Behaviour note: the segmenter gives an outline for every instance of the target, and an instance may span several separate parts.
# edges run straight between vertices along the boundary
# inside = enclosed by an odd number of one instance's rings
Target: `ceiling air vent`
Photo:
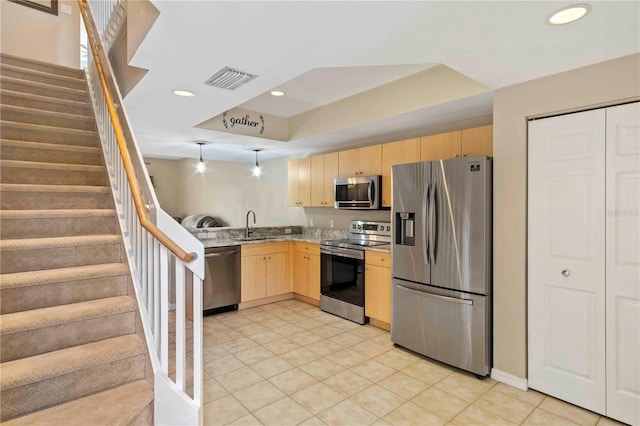
[[[233,90],[257,77],[257,75],[255,75],[227,67],[225,67],[216,73],[204,83],[214,87],[230,90]]]

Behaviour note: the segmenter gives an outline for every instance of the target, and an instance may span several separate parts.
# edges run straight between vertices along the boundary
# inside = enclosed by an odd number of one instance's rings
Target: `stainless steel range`
[[[365,293],[365,279],[364,275],[365,253],[365,248],[374,246],[389,245],[391,241],[391,222],[378,222],[350,221],[350,237],[346,239],[321,241],[321,293],[320,306],[322,310],[361,324],[365,324],[365,311],[364,307]]]

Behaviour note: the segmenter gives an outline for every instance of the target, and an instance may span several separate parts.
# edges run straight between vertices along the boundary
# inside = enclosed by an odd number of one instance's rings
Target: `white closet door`
[[[599,413],[605,414],[605,150],[605,110],[601,109],[529,122],[528,277],[528,378],[530,387]]]
[[[606,271],[607,387],[607,416],[635,425],[640,424],[640,216],[640,103],[607,108],[606,231]]]

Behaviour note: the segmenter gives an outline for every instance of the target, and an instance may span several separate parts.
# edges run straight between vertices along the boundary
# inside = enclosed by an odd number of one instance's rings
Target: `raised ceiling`
[[[553,1],[525,2],[518,1],[334,2],[153,1],[160,14],[130,63],[150,71],[124,100],[144,156],[172,158],[197,157],[199,151],[193,140],[210,141],[204,149],[205,159],[253,162],[253,148],[262,148],[261,159],[306,154],[433,133],[460,126],[482,124],[492,119],[492,90],[638,52],[640,48],[640,2],[627,1],[590,2],[593,11],[585,18],[571,25],[552,26],[544,22],[550,12],[568,3]],[[432,69],[439,63],[485,88],[439,102],[393,109],[383,90]],[[294,137],[288,142],[236,135],[194,127],[236,106],[288,119]],[[225,65],[260,76],[233,92],[207,86],[203,83]],[[384,114],[365,120],[344,121],[339,125],[330,119],[333,106],[349,109],[349,99],[362,101],[369,93],[367,108],[384,110]],[[317,119],[322,114],[327,117],[325,129],[316,121],[312,132],[298,132],[300,121]],[[186,89],[197,93],[192,99],[173,96],[174,89]],[[273,97],[267,93],[276,88],[288,93],[283,97]],[[457,87],[439,87],[443,92],[456,91]]]

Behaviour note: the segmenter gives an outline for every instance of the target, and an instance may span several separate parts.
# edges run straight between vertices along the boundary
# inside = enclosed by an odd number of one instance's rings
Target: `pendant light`
[[[261,167],[258,161],[258,152],[262,151],[260,150],[262,149],[255,149],[252,151],[255,151],[255,165],[253,169],[253,176],[258,177],[259,177],[263,174],[262,173]]]
[[[205,142],[201,142],[199,141],[195,143],[199,145],[199,152],[200,154],[198,163],[196,165],[196,172],[199,173],[205,173],[206,171],[206,165],[203,159],[202,152],[202,146],[205,145]]]

